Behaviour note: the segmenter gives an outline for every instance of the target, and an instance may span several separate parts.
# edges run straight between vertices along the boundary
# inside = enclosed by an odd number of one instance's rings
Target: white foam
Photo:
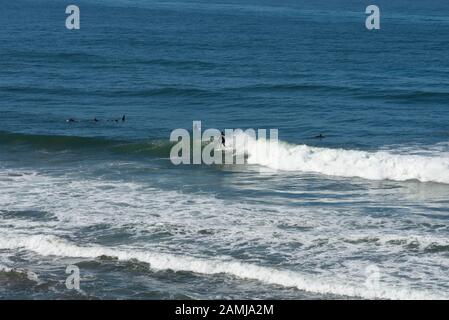
[[[33,271],[27,270],[20,268],[12,268],[4,265],[0,265],[0,272],[9,273],[14,273],[25,274],[28,279],[37,283],[38,284],[44,283],[39,279],[39,276],[35,273]]]
[[[4,272],[8,273],[14,271],[12,268],[2,265],[0,265],[0,272]]]
[[[131,248],[111,248],[99,246],[82,247],[68,242],[58,237],[45,235],[0,236],[0,249],[25,249],[44,256],[76,257],[85,258],[94,258],[105,255],[118,258],[120,260],[129,260],[134,259],[148,263],[153,270],[162,270],[185,271],[208,275],[227,274],[240,278],[256,280],[269,284],[292,287],[305,291],[321,294],[327,294],[374,299],[440,299],[445,297],[430,292],[410,290],[406,288],[389,288],[380,286],[372,287],[358,286],[353,284],[337,283],[332,280],[309,276],[296,272],[259,266],[227,259],[216,260],[136,250]]]
[[[416,250],[426,250],[429,245],[446,246],[445,229],[438,226],[440,222],[428,214],[428,203],[417,197],[414,190],[403,193],[375,193],[372,189],[356,193],[341,193],[345,197],[335,199],[332,194],[320,193],[319,202],[348,201],[346,207],[300,205],[312,201],[306,196],[298,206],[291,206],[282,198],[271,198],[269,202],[221,199],[208,194],[192,194],[156,189],[149,183],[128,182],[81,178],[76,175],[59,177],[41,174],[0,173],[0,195],[1,211],[19,212],[29,210],[43,211],[58,219],[30,219],[25,216],[10,214],[0,219],[0,247],[5,246],[15,249],[21,247],[39,254],[91,258],[102,255],[136,259],[150,263],[153,268],[181,270],[210,274],[225,272],[233,275],[280,285],[292,286],[306,291],[349,295],[353,291],[360,297],[402,298],[396,287],[430,290],[437,296],[448,290],[445,284],[446,275],[442,267],[448,264],[445,254],[417,255]],[[358,281],[363,284],[363,271],[368,263],[376,263],[383,270],[382,281],[391,288],[375,295],[359,285]],[[130,247],[108,248],[108,242],[97,238],[97,234],[89,235],[90,226],[105,228],[97,233],[108,235],[117,230],[133,233],[131,238],[119,242]],[[368,200],[374,200],[383,207],[396,208],[404,213],[381,218],[363,212],[357,204]],[[230,256],[245,249],[252,262],[221,259],[211,256],[211,248]],[[68,237],[79,238],[79,230],[89,227],[87,236],[82,240],[87,246],[77,246],[60,239]],[[271,266],[272,256],[276,259],[281,257],[283,265],[291,271],[277,270],[278,266]],[[36,244],[24,240],[26,234],[39,234],[43,237],[31,236]],[[227,185],[236,185],[234,177],[228,176]],[[6,249],[0,257],[16,253]],[[300,186],[295,191],[307,190],[305,186]],[[157,252],[166,252],[172,255],[161,255]],[[157,235],[149,240],[147,235]],[[183,256],[176,255],[181,249]],[[260,267],[254,264],[270,266]]]
[[[248,163],[264,166],[278,170],[317,173],[333,176],[348,177],[358,177],[371,180],[393,180],[397,181],[416,180],[423,182],[433,182],[449,184],[449,156],[445,153],[437,153],[430,155],[395,154],[385,151],[371,152],[352,150],[312,147],[305,145],[294,145],[283,142],[272,143],[268,140],[257,140],[245,134],[244,138],[240,137],[240,141],[247,139],[247,147],[240,146],[239,150],[246,150],[248,157]],[[269,156],[259,150],[269,150]]]
[[[414,246],[422,251],[429,248],[433,246],[444,247],[449,247],[449,239],[441,237],[432,236],[426,235],[427,236],[417,235],[406,235],[408,236],[394,235],[382,234],[376,233],[378,234],[364,235],[354,235],[346,236],[341,240],[354,242],[363,241],[376,243],[384,245],[391,245],[398,244],[404,246]]]

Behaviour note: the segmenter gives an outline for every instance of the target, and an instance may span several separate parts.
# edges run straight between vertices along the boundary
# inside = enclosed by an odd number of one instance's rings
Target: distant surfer
[[[123,115],[121,119],[107,120],[104,121],[112,121],[119,122],[121,120],[123,122],[127,121],[126,120],[126,115]],[[70,123],[79,122],[73,118],[70,118],[66,120],[66,122]],[[94,117],[91,121],[96,123],[100,121],[97,117]]]
[[[326,137],[324,135],[320,133],[320,134],[314,137],[314,138],[318,139],[322,139]]]

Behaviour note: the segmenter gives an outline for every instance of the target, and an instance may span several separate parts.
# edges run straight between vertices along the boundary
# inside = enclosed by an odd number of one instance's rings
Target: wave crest
[[[449,157],[445,156],[393,154],[386,151],[369,152],[365,151],[313,147],[305,145],[294,145],[283,142],[273,142],[261,139],[257,140],[250,136],[246,135],[247,143],[244,149],[248,156],[248,163],[264,166],[277,170],[316,173],[332,176],[347,177],[357,177],[372,180],[390,180],[399,181],[416,180],[422,182],[433,182],[449,184]],[[269,156],[264,152],[258,152],[262,150],[269,150]]]
[[[18,237],[0,236],[0,248],[7,249],[25,249],[41,255],[48,256],[91,258],[96,258],[104,256],[113,257],[123,261],[135,260],[148,263],[153,270],[163,270],[184,271],[208,275],[223,274],[231,275],[239,278],[255,280],[269,284],[295,288],[305,291],[321,294],[326,294],[373,299],[438,299],[442,297],[426,291],[413,291],[406,288],[387,288],[382,286],[371,288],[336,282],[304,275],[297,272],[277,269],[230,260],[209,259],[169,254],[135,250],[131,248],[112,248],[97,246],[84,247],[75,245],[55,236],[43,235],[23,235]]]

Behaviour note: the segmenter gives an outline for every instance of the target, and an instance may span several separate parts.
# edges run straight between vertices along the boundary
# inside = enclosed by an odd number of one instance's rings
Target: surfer
[[[73,122],[77,122],[75,119],[71,118],[69,119],[67,119],[66,122],[73,123]]]
[[[93,120],[94,122],[98,122],[99,120],[95,117]]]
[[[126,118],[126,115],[123,115],[122,120],[121,118],[122,122],[125,122]]]
[[[221,142],[224,147],[225,147],[225,134],[222,130],[221,135]]]
[[[322,139],[326,137],[324,135],[320,133],[320,134],[314,137],[314,138],[318,139]]]

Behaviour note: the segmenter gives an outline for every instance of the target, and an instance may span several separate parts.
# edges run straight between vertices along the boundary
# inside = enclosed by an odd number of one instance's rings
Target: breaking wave
[[[5,236],[0,236],[0,249],[24,249],[44,256],[73,257],[92,259],[104,256],[113,257],[123,261],[136,260],[149,264],[152,270],[163,270],[184,271],[207,275],[226,274],[240,278],[255,280],[269,284],[295,288],[305,291],[321,294],[329,294],[352,297],[357,297],[371,299],[438,299],[442,297],[426,291],[417,291],[404,288],[390,288],[379,286],[371,287],[337,283],[330,280],[315,278],[292,271],[282,270],[245,263],[233,260],[225,260],[198,258],[194,257],[135,250],[131,248],[111,248],[100,246],[79,246],[68,242],[58,237],[46,235],[36,235],[30,236],[24,235],[19,237]]]
[[[241,133],[240,139],[235,139],[241,143],[246,139],[246,146],[235,144],[238,150],[244,150],[248,155],[248,163],[264,166],[277,170],[316,173],[332,176],[347,177],[357,177],[372,180],[390,180],[399,181],[416,180],[422,182],[432,182],[449,184],[449,156],[440,154],[430,155],[419,155],[395,154],[385,151],[370,152],[364,151],[313,147],[305,145],[295,145],[282,142],[272,142],[262,139],[257,140],[245,133]]]
[[[423,182],[431,182],[449,184],[449,154],[445,152],[431,152],[427,151],[419,154],[419,150],[413,154],[400,154],[382,150],[373,152],[354,150],[313,147],[303,144],[298,145],[286,143],[281,141],[277,143],[262,139],[257,140],[245,133],[236,134],[236,143],[234,147],[238,150],[244,150],[246,163],[263,166],[276,170],[323,174],[328,176],[349,177],[357,177],[372,180],[387,180],[402,181],[413,180]],[[0,143],[7,146],[30,146],[34,148],[54,151],[67,150],[82,150],[86,152],[97,152],[101,150],[118,154],[169,157],[173,143],[167,140],[123,141],[98,138],[67,136],[27,135],[0,131]],[[245,142],[245,146],[238,145]]]

